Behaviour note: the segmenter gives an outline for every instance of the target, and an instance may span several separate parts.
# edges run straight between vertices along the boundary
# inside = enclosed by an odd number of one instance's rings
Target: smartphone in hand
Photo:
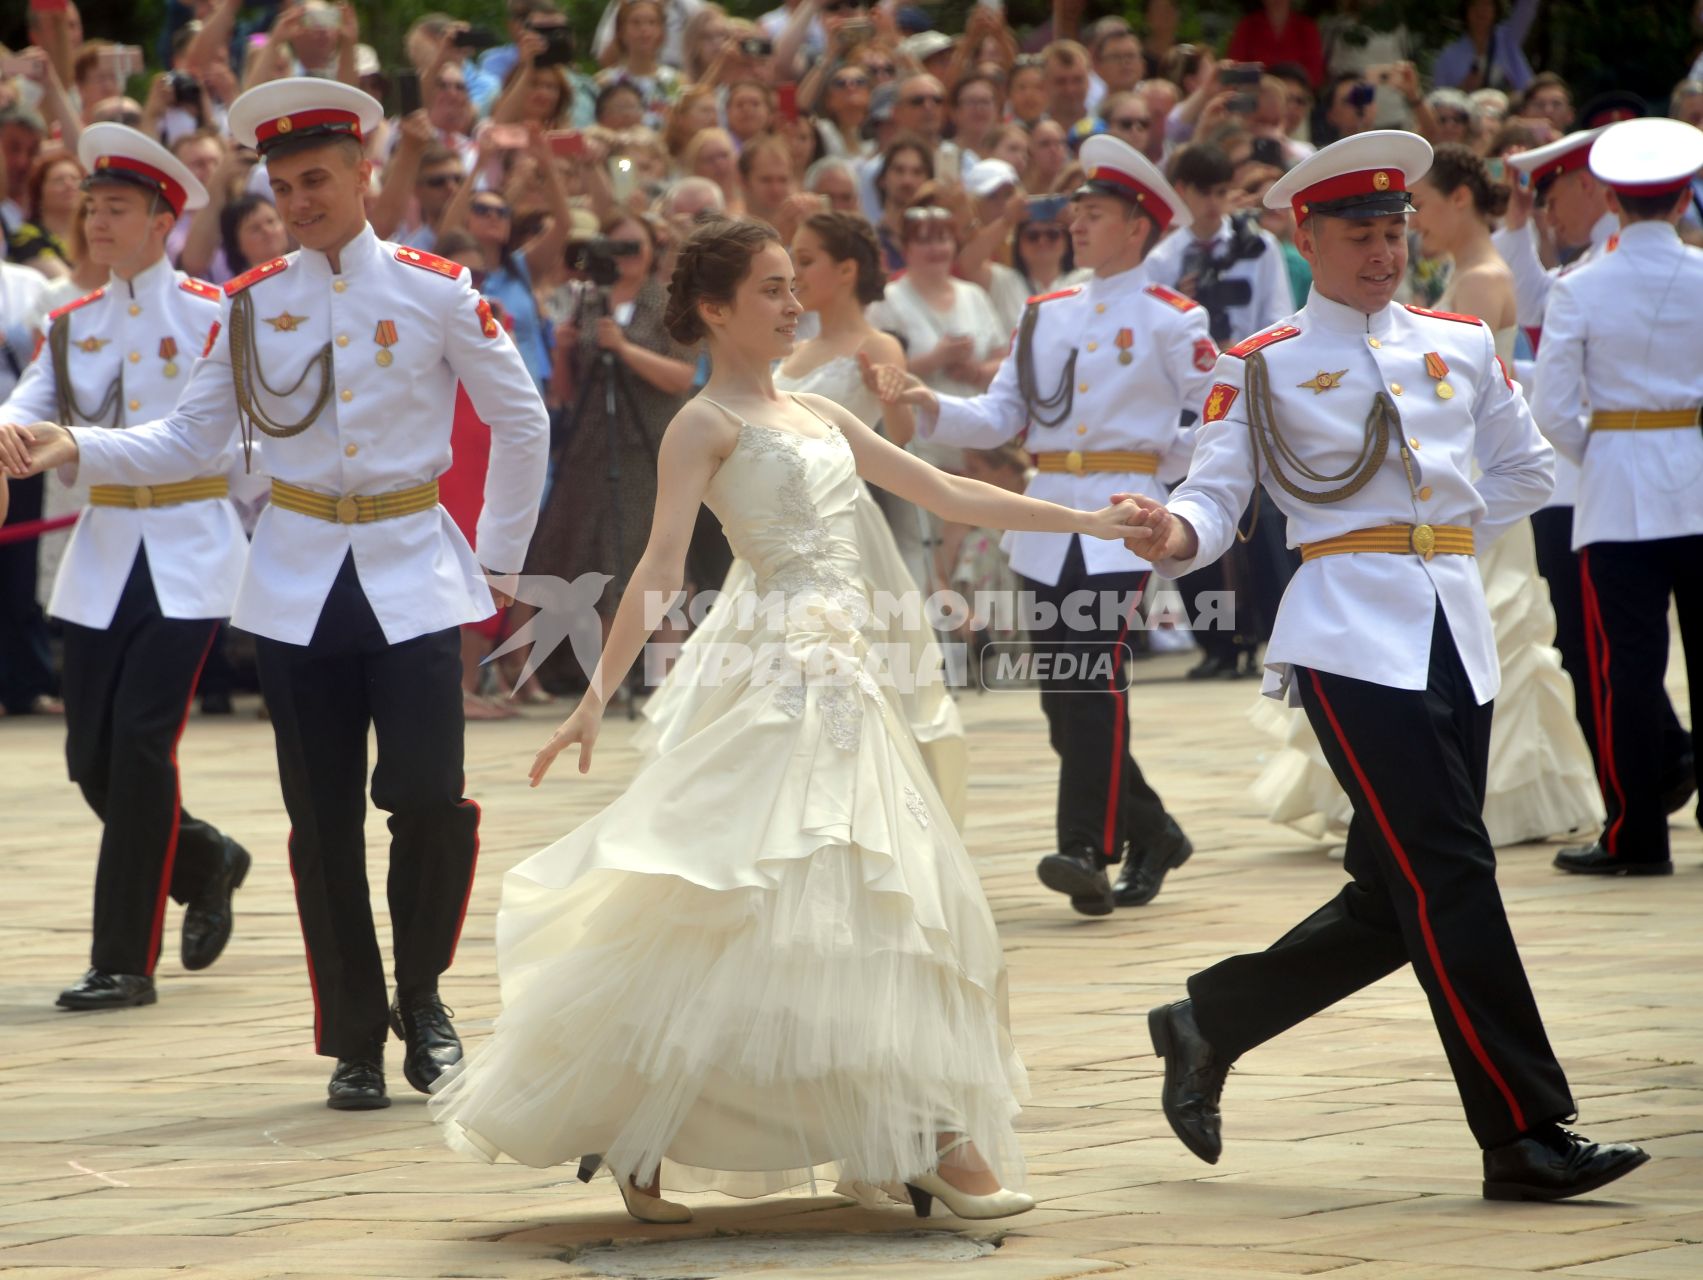
[[[558,158],[569,159],[579,159],[584,157],[586,150],[584,137],[578,129],[548,132],[545,136],[553,154]]]
[[[422,102],[420,76],[416,70],[408,69],[397,73],[395,78],[398,112],[399,116],[406,117],[421,109]]]
[[[784,83],[776,86],[777,109],[781,118],[789,123],[795,123],[799,117],[797,98],[798,87],[796,83]]]

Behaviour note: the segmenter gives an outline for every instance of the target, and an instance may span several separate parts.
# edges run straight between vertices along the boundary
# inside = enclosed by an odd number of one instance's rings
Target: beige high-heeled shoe
[[[936,1171],[914,1176],[905,1185],[918,1218],[929,1218],[934,1199],[938,1198],[953,1215],[966,1220],[987,1220],[1014,1216],[1035,1208],[1035,1199],[1026,1193],[1004,1189],[985,1195],[972,1195],[953,1186],[938,1173],[938,1161],[957,1149],[971,1143],[968,1135],[962,1135],[938,1150]]]
[[[687,1206],[669,1201],[640,1190],[627,1179],[616,1178],[627,1212],[637,1221],[654,1224],[680,1224],[692,1221],[693,1215]],[[588,1156],[581,1159],[577,1177],[583,1182],[589,1182],[603,1162],[600,1156]]]

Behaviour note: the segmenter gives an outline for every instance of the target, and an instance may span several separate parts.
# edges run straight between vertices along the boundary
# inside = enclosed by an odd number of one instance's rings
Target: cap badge
[[[1382,192],[1388,190],[1391,184],[1389,176],[1385,171],[1377,171],[1373,177],[1372,184],[1375,190]]]
[[[1348,370],[1344,370],[1332,372],[1320,371],[1312,379],[1296,385],[1301,388],[1312,389],[1316,395],[1340,386],[1342,381]]]
[[[279,118],[276,122],[275,129],[277,133],[289,133],[293,128],[293,124],[291,118],[287,115]]]

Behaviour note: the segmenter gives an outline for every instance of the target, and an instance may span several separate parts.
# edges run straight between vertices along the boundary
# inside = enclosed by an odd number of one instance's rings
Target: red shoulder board
[[[463,270],[462,265],[434,254],[406,247],[397,248],[395,256],[397,261],[437,273],[452,279],[457,278]]]
[[[104,296],[105,292],[104,286],[49,313],[49,322],[54,321],[98,300]]]
[[[1162,285],[1155,284],[1147,287],[1144,292],[1173,306],[1178,310],[1185,313],[1197,308],[1200,304],[1192,299],[1174,290]]]
[[[282,272],[288,268],[289,262],[287,258],[281,257],[255,267],[226,282],[224,286],[224,293],[228,296],[233,297],[260,280]]]
[[[1225,350],[1224,354],[1244,359],[1264,347],[1298,335],[1301,331],[1295,326],[1283,324],[1245,339],[1239,343]]]
[[[1043,294],[1028,297],[1028,303],[1036,304],[1055,299],[1072,296],[1081,292],[1082,285],[1069,287]]]
[[[223,297],[218,287],[207,282],[195,278],[189,277],[180,282],[179,288],[185,291],[205,300],[217,302]]]
[[[1478,326],[1483,324],[1481,318],[1475,316],[1434,310],[1407,304],[1406,309],[1413,314]]]

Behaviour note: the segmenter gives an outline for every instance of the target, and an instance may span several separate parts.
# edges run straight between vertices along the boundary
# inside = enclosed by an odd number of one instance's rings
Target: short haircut
[[[364,155],[361,142],[350,134],[307,134],[302,136],[276,139],[267,146],[264,152],[264,158],[269,161],[285,158],[320,148],[334,148],[343,156],[351,167],[358,165]]]
[[[1649,221],[1666,219],[1682,198],[1689,199],[1691,192],[1688,186],[1683,190],[1660,195],[1632,195],[1615,192],[1618,202],[1630,221]]]
[[[1087,49],[1075,40],[1067,39],[1057,39],[1046,46],[1042,53],[1043,66],[1050,67],[1056,64],[1079,66],[1089,66],[1090,59]]]
[[[1210,143],[1203,142],[1186,145],[1172,157],[1169,175],[1171,182],[1205,190],[1231,182],[1234,175],[1234,166],[1224,150]]]

